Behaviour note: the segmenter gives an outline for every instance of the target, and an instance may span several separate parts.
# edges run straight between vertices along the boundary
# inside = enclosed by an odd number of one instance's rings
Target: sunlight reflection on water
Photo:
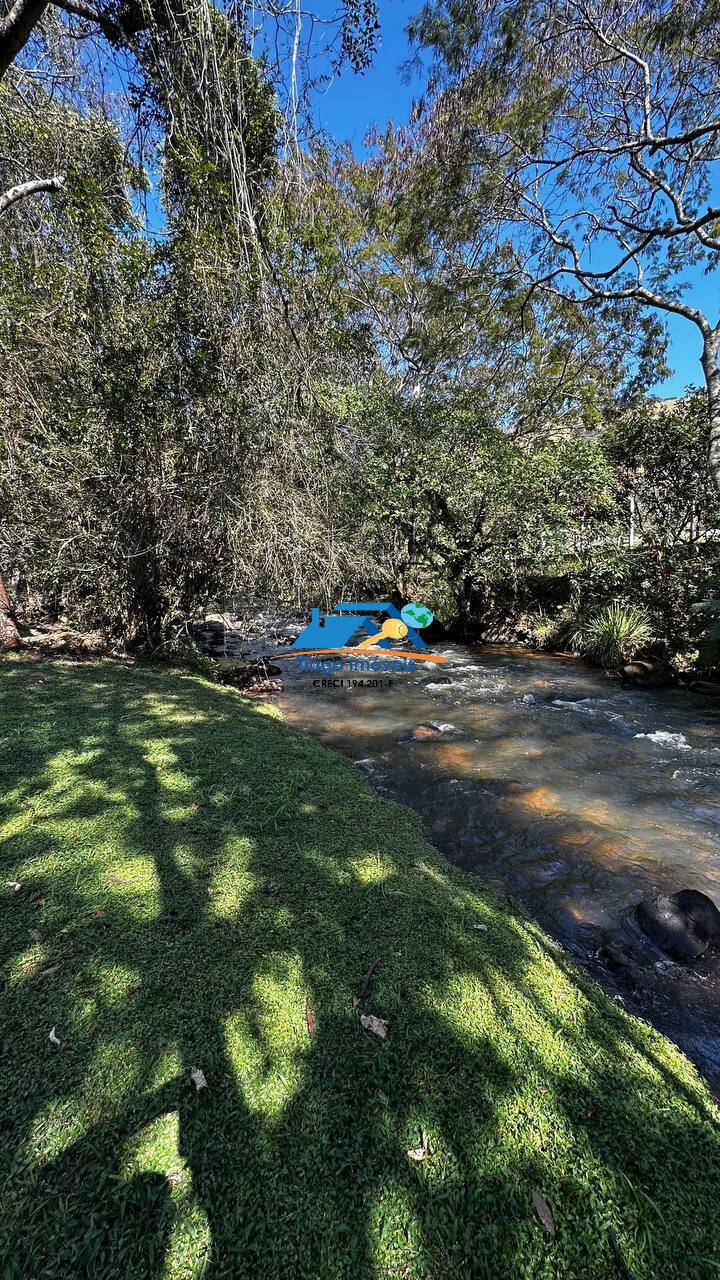
[[[662,958],[646,946],[633,922],[634,905],[649,891],[696,887],[720,902],[720,811],[711,800],[720,794],[720,736],[715,706],[680,691],[627,690],[573,658],[449,645],[440,651],[448,658],[442,684],[433,670],[395,676],[391,687],[320,689],[285,662],[282,709],[287,718],[358,762],[376,790],[421,812],[432,841],[452,860],[520,898],[540,922],[632,1004],[682,1042],[704,1060],[709,1053],[720,1080],[720,1038],[677,1026],[683,1015],[672,1004],[675,987],[696,980],[690,975],[655,967]],[[642,968],[640,985],[631,963],[624,978],[634,974],[631,993],[601,959],[604,944],[617,938]],[[398,736],[422,722],[446,729],[433,739],[398,745]],[[698,1017],[715,1016],[720,1005],[713,974],[708,972],[708,1010],[697,1010]]]

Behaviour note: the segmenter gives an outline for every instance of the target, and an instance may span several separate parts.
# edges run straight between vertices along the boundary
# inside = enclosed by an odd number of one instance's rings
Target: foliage
[[[277,164],[276,116],[272,89],[241,43],[232,58],[232,40],[218,17],[217,43],[226,60],[218,73],[217,98],[203,115],[188,61],[179,68],[165,37],[148,73],[159,126],[168,131],[162,179],[171,232],[157,247],[138,231],[127,187],[144,179],[128,166],[114,127],[67,105],[57,109],[40,94],[22,137],[28,164],[38,147],[78,155],[78,191],[71,173],[66,195],[51,203],[18,205],[0,226],[0,276],[8,287],[0,324],[4,389],[1,429],[0,561],[20,579],[20,598],[42,594],[49,607],[136,644],[156,647],[172,639],[175,627],[222,593],[314,591],[338,570],[335,557],[324,553],[334,518],[321,454],[333,429],[315,399],[311,381],[346,357],[331,314],[318,315],[312,292],[326,283],[313,264],[319,226],[304,225],[304,202],[285,197]],[[243,106],[229,121],[223,105],[230,91],[225,72]],[[288,456],[279,502],[277,478],[278,440]],[[7,131],[14,132],[14,118],[8,106]]]
[[[556,291],[528,291],[506,203],[513,186],[497,148],[498,131],[523,128],[541,143],[544,124],[565,119],[563,100],[541,98],[525,120],[530,81],[505,76],[531,43],[537,11],[509,11],[508,46],[488,68],[485,34],[495,6],[470,14],[458,6],[428,5],[412,30],[438,57],[435,86],[415,106],[409,126],[376,134],[362,159],[314,134],[300,140],[301,77],[314,78],[292,55],[289,88],[266,39],[262,58],[243,6],[226,10],[206,0],[186,11],[157,0],[133,20],[125,4],[109,15],[124,25],[125,71],[112,71],[79,15],[48,12],[27,46],[43,73],[29,77],[22,57],[0,88],[0,161],[10,182],[36,169],[66,173],[66,191],[17,204],[0,220],[0,384],[0,563],[20,605],[41,600],[46,609],[153,651],[173,646],[178,631],[211,601],[240,597],[304,606],[352,592],[425,598],[442,620],[468,633],[524,637],[525,623],[560,644],[609,604],[644,608],[669,655],[686,650],[698,626],[692,605],[709,595],[720,571],[720,504],[707,473],[707,401],[695,391],[676,404],[658,407],[644,392],[665,366],[658,330],[631,298],[580,308]],[[377,34],[375,5],[362,2],[339,9],[333,58],[364,66]],[[484,108],[493,77],[516,114],[489,127]],[[97,96],[97,79],[118,74],[127,93],[125,114]],[[301,48],[287,13],[267,11],[282,48]],[[571,73],[559,15],[551,83]]]
[[[341,404],[349,425],[361,442],[355,492],[358,521],[362,521],[363,574],[370,583],[389,584],[403,597],[424,598],[442,620],[467,625],[491,609],[499,586],[506,592],[519,585],[525,576],[550,571],[569,545],[581,546],[585,521],[606,519],[612,512],[611,473],[600,449],[590,440],[553,440],[534,447],[516,440],[488,420],[472,401],[458,405],[424,397],[408,401],[380,388],[375,393],[346,396]]]
[[[715,598],[698,602],[692,610],[698,616],[699,626],[699,657],[702,664],[711,667],[720,667],[720,600]]]
[[[665,3],[642,0],[610,9],[601,1],[537,0],[463,6],[447,0],[427,2],[411,26],[413,38],[433,56],[433,91],[420,134],[434,169],[437,155],[456,157],[447,167],[451,196],[476,212],[474,239],[484,239],[486,218],[476,216],[491,203],[496,221],[512,239],[517,271],[531,300],[544,294],[595,313],[610,305],[620,326],[642,307],[663,315],[681,315],[699,330],[708,403],[708,455],[711,474],[720,489],[720,321],[686,298],[688,269],[716,270],[720,262],[719,211],[711,201],[714,167],[720,154],[716,49],[720,27],[717,6],[695,0],[683,8],[683,21],[672,20]]]
[[[703,393],[690,389],[684,398],[676,401],[655,403],[639,400],[608,422],[604,437],[605,449],[616,468],[621,500],[628,504],[633,499],[635,535],[638,541],[643,540],[659,548],[671,548],[684,540],[702,541],[711,530],[720,527],[720,497],[707,468],[707,399]]]
[[[472,876],[450,867],[427,843],[413,814],[374,796],[356,768],[233,691],[193,678],[106,662],[80,668],[7,659],[0,680],[5,991],[0,1056],[5,1109],[0,1254],[6,1275],[187,1277],[205,1272],[249,1278],[402,1275],[412,1280],[477,1275],[579,1276],[616,1280],[619,1256],[637,1280],[707,1275],[716,1261],[720,1163],[717,1107],[694,1069],[672,1044],[603,995],[537,927]],[[359,1012],[370,1012],[390,1023],[386,1043],[361,1030]],[[537,1191],[550,1205],[557,1236],[550,1242],[532,1203]],[[350,1004],[376,956],[383,956],[359,1011]],[[422,1130],[429,1136],[428,1156],[412,1163]],[[201,1069],[208,1086],[196,1092],[189,1073]]]
[[[635,656],[652,640],[652,628],[647,614],[639,608],[613,603],[589,620],[578,636],[576,641],[582,649],[603,666],[609,668],[615,667]]]

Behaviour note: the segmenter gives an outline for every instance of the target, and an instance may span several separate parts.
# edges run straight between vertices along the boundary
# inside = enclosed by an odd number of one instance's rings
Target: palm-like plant
[[[605,667],[616,667],[632,658],[642,647],[650,642],[653,633],[648,615],[642,610],[634,606],[613,602],[588,621],[576,639],[583,650],[591,657]]]

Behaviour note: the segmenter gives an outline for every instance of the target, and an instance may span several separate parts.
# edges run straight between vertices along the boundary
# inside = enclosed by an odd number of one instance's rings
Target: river
[[[718,1090],[720,1086],[720,981],[717,957],[710,953],[691,967],[675,965],[654,948],[634,923],[634,905],[652,890],[700,889],[720,905],[720,709],[715,702],[680,691],[629,690],[573,658],[506,649],[449,645],[439,650],[448,662],[396,677],[379,688],[315,688],[312,675],[296,673],[294,659],[283,661],[284,692],[278,700],[287,719],[353,759],[379,793],[410,806],[422,815],[430,839],[447,858],[514,897],[628,1009],[649,1020],[677,1042]],[[397,742],[404,732],[425,721],[440,729],[437,740]]]

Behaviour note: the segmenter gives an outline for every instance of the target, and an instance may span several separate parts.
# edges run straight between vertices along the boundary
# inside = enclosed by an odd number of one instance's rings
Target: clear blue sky
[[[418,96],[422,86],[418,80],[407,85],[400,76],[400,69],[410,55],[404,29],[409,19],[420,8],[420,0],[380,0],[381,46],[370,69],[359,77],[346,69],[318,99],[317,114],[320,122],[339,140],[350,140],[357,154],[362,154],[365,133],[371,125],[384,126],[389,117],[396,124],[405,123],[413,97]],[[680,395],[688,384],[702,385],[702,374],[699,364],[700,346],[699,335],[693,325],[680,317],[669,317],[670,342],[667,362],[673,370],[672,376],[653,390],[662,397]],[[695,271],[688,276],[690,287],[684,298],[706,312],[713,323],[720,312],[717,276],[706,277]],[[329,15],[337,9],[333,0],[324,0],[316,7]]]
[[[361,75],[354,75],[347,67],[318,98],[316,113],[320,122],[339,140],[351,141],[358,155],[363,151],[363,138],[370,125],[384,126],[389,117],[396,124],[405,124],[413,98],[420,92],[421,83],[418,79],[406,85],[399,70],[411,55],[404,28],[420,7],[420,0],[380,0],[381,44],[370,69]],[[337,8],[333,0],[322,0],[314,6],[318,12],[331,14]]]

